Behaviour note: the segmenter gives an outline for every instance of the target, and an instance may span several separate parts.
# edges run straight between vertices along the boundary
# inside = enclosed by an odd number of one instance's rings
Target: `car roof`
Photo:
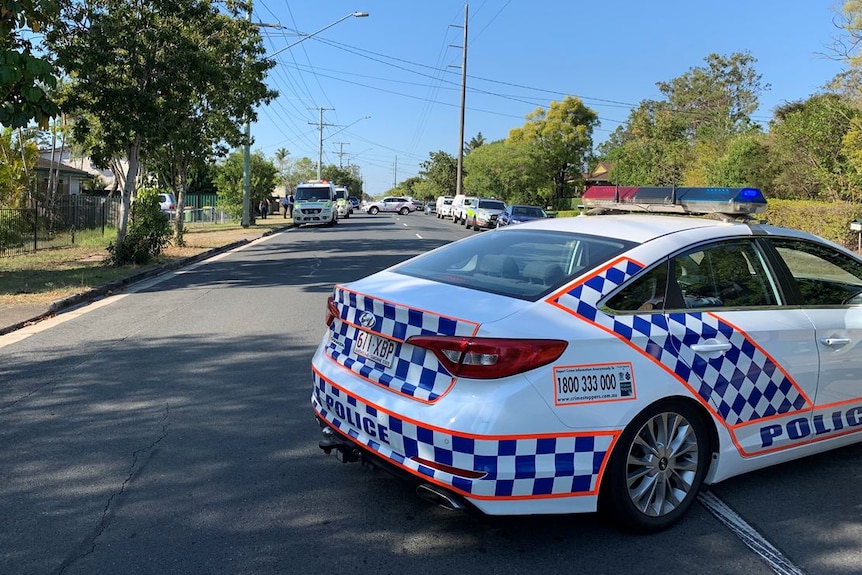
[[[597,215],[591,216],[583,215],[572,217],[534,220],[521,224],[514,229],[542,229],[556,231],[574,232],[591,235],[632,241],[642,243],[670,234],[687,230],[702,228],[736,226],[748,228],[748,224],[737,222],[726,222],[714,219],[679,216],[628,215]],[[745,231],[739,231],[727,235],[735,235]],[[510,228],[504,228],[500,231],[505,231]]]

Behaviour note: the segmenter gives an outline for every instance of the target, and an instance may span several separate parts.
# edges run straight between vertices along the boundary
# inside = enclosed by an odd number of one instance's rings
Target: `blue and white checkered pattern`
[[[408,421],[395,414],[372,406],[334,386],[315,371],[312,403],[319,416],[331,426],[393,463],[418,475],[425,476],[465,495],[494,499],[595,494],[606,457],[616,434],[609,432],[559,434],[555,437],[526,436],[522,437],[469,436]],[[486,473],[481,479],[470,479],[435,469],[416,461],[414,457],[461,469]]]
[[[341,365],[366,379],[421,401],[434,402],[449,390],[454,381],[453,377],[430,351],[403,343],[406,339],[414,335],[472,336],[476,331],[479,324],[393,304],[336,286],[334,297],[340,315],[330,326],[330,331],[341,345],[334,345],[332,335],[326,353]],[[375,327],[366,330],[395,341],[396,347],[393,365],[389,367],[353,353],[353,346],[360,329],[360,316],[365,312],[369,312],[375,316]]]
[[[599,300],[638,272],[642,267],[629,259],[622,258],[561,295],[553,296],[550,301],[632,343],[647,341],[642,350],[677,376],[714,409],[728,425],[733,426],[775,415],[802,410],[807,406],[807,399],[794,382],[745,334],[711,313],[700,312],[640,315],[609,315],[597,308]],[[729,341],[731,349],[715,359],[706,359],[692,350],[690,346],[703,339],[712,338],[719,334]],[[682,333],[682,339],[674,335]]]

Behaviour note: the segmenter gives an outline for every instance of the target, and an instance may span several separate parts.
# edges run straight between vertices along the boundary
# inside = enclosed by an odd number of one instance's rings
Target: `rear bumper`
[[[339,441],[328,448],[338,450],[347,461],[367,461],[411,482],[430,486],[423,489],[422,495],[427,499],[439,498],[441,506],[457,508],[440,501],[463,502],[486,514],[497,515],[591,512],[596,510],[598,488],[606,459],[615,434],[601,433],[561,433],[559,438],[548,438],[546,432],[520,436],[506,435],[483,435],[451,431],[438,425],[428,424],[382,408],[351,393],[314,370],[314,386],[311,402],[320,425],[332,429]]]

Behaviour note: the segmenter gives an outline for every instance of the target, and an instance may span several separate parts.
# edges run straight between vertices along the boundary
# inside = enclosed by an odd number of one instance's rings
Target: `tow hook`
[[[343,463],[349,463],[361,461],[361,451],[350,443],[345,441],[338,436],[332,428],[325,426],[322,429],[322,437],[319,442],[319,446],[328,456],[334,449],[336,459]]]

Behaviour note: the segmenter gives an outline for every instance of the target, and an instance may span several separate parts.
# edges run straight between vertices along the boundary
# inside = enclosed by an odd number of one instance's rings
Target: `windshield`
[[[393,271],[410,276],[533,301],[634,246],[633,242],[572,233],[535,230],[512,230],[505,233],[477,235],[451,244],[397,266]]]
[[[347,191],[344,189],[336,189],[335,192],[335,198],[339,200],[347,200],[348,196],[347,195]]]
[[[479,200],[477,208],[493,210],[501,210],[501,211],[505,209],[505,205],[502,201],[494,200]]]
[[[533,206],[515,206],[512,210],[512,214],[518,216],[532,217],[539,218],[544,218],[546,215],[544,211],[541,208]]]
[[[297,187],[295,197],[296,202],[325,201],[331,200],[330,191],[330,187]]]

